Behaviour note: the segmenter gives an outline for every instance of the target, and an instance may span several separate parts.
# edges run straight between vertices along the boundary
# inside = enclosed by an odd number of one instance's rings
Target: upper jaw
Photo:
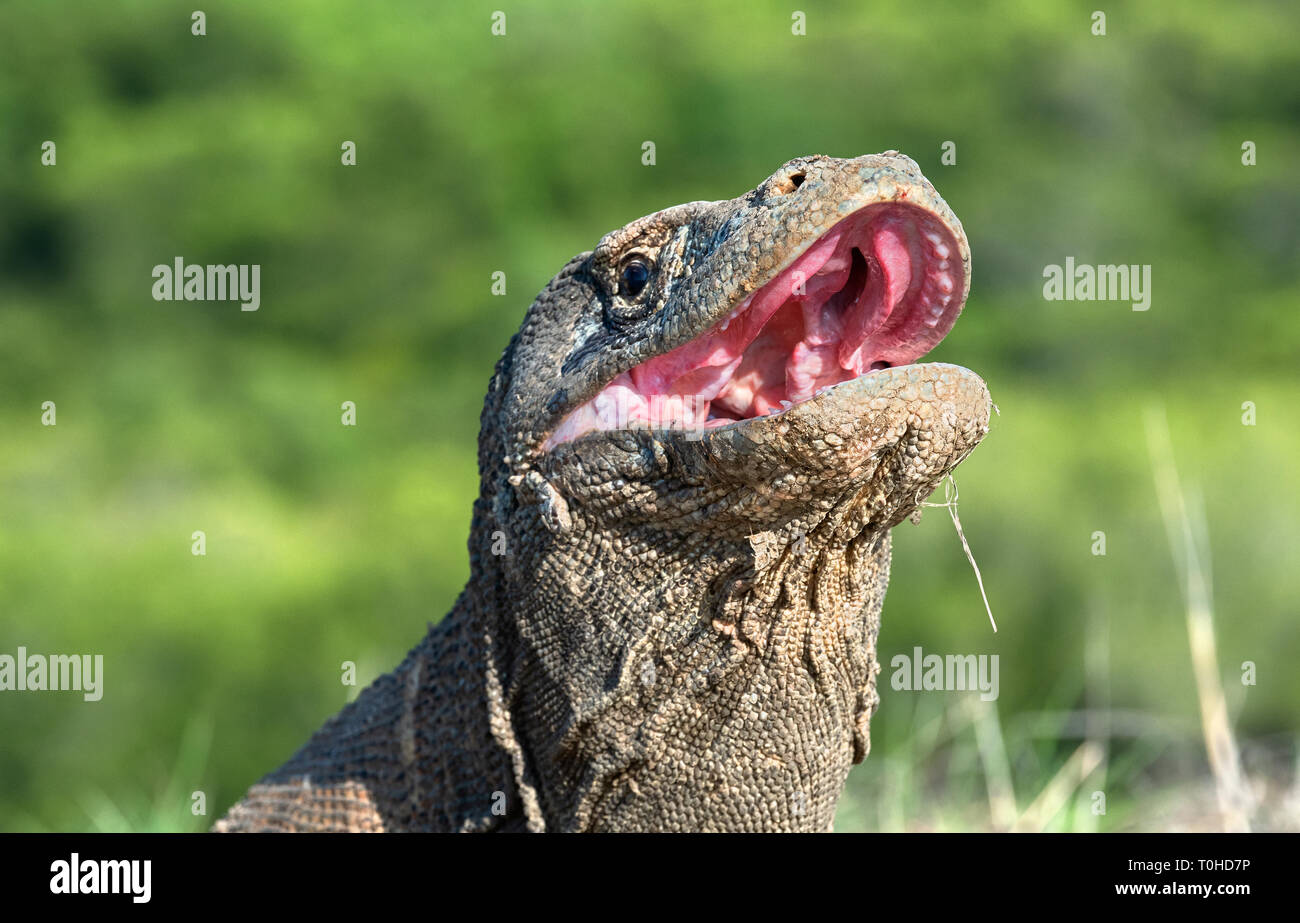
[[[710,253],[703,267],[694,268],[693,275],[703,274],[715,280],[682,309],[683,319],[668,349],[695,337],[723,319],[763,287],[776,280],[847,219],[874,206],[896,205],[910,209],[928,222],[927,230],[944,230],[956,251],[941,258],[951,261],[957,306],[964,302],[970,283],[970,255],[965,233],[959,220],[910,158],[892,152],[845,160],[820,157],[802,158],[784,166],[756,190],[755,203],[738,211],[726,224],[735,229]],[[790,175],[804,176],[798,187],[788,192]]]
[[[754,428],[761,416],[782,415],[816,399],[819,392],[879,369],[908,364],[932,348],[954,324],[970,285],[969,249],[959,221],[909,159],[894,155],[872,155],[849,160],[810,158],[789,163],[750,195],[712,235],[708,250],[690,257],[688,270],[658,318],[663,332],[650,352],[561,419],[547,437],[542,450],[551,450],[594,430],[642,428],[701,430]]]

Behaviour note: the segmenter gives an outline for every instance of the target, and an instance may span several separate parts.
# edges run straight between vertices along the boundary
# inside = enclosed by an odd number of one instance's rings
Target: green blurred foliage
[[[916,746],[926,705],[888,686],[890,657],[911,650],[1000,653],[1002,724],[1082,704],[1084,649],[1091,632],[1108,631],[1112,703],[1199,733],[1181,599],[1156,501],[1141,414],[1149,402],[1166,404],[1181,474],[1203,492],[1212,547],[1220,664],[1240,734],[1291,736],[1300,718],[1299,509],[1297,504],[1300,191],[1300,44],[1294,3],[1111,3],[1105,37],[1090,34],[1092,3],[805,3],[807,36],[791,35],[791,3],[530,3],[507,8],[507,36],[490,35],[491,3],[206,2],[207,36],[190,35],[190,7],[153,0],[108,4],[22,0],[0,9],[0,651],[103,653],[106,695],[93,705],[72,694],[0,695],[0,829],[202,828],[347,700],[338,665],[356,660],[363,684],[394,665],[463,585],[480,400],[496,359],[534,294],[567,259],[626,221],[676,202],[737,196],[793,156],[903,150],[915,158],[965,223],[975,263],[968,311],[933,357],[979,370],[1001,410],[987,441],[960,469],[962,524],[980,563],[1001,631],[991,634],[971,571],[942,509],[896,531],[895,570],[881,637],[882,684],[873,756],[851,776],[846,827],[891,823],[872,806],[890,797],[889,770]],[[261,263],[263,306],[152,301],[150,268],[180,255],[192,262]],[[1121,303],[1044,301],[1041,270],[1070,256],[1082,263],[1151,263],[1155,298],[1146,314]],[[1031,790],[1071,743],[1050,738],[1015,773]],[[1242,660],[1258,664],[1259,685],[1244,690],[1237,678]],[[192,790],[207,792],[208,817],[189,816]],[[338,425],[343,400],[357,402],[359,426]],[[40,166],[40,143],[57,141],[58,166]],[[494,270],[508,273],[508,297],[489,295]],[[342,141],[357,142],[358,166],[340,166]],[[207,532],[207,557],[190,555],[193,530]],[[39,425],[45,400],[58,403],[58,426]],[[1258,144],[1258,166],[1241,165],[1242,141]],[[642,141],[657,143],[657,166],[641,165]],[[1090,554],[1093,531],[1106,531],[1108,555]],[[1257,403],[1258,426],[1240,424],[1245,400]],[[957,165],[940,165],[940,145],[956,142]]]

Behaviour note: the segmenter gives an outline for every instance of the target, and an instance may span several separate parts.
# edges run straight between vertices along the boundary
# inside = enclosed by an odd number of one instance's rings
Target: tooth
[[[940,290],[946,294],[953,292],[953,282],[950,276],[946,275],[940,275],[937,283]]]
[[[726,331],[731,322],[747,311],[750,306],[753,299],[753,295],[749,295],[724,318],[719,330]]]
[[[946,260],[950,254],[950,249],[943,241],[942,237],[937,232],[927,232],[925,236],[932,246],[932,251],[937,258],[941,260]]]

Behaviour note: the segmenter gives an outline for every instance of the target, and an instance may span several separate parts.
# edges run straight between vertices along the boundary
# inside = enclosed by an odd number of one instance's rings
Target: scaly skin
[[[471,578],[452,611],[390,672],[334,717],[284,766],[267,776],[216,827],[220,830],[368,831],[377,830],[827,830],[851,764],[866,757],[875,696],[876,642],[889,568],[889,530],[907,516],[987,433],[990,399],[981,379],[961,367],[937,364],[900,365],[846,382],[777,414],[694,432],[639,428],[594,432],[549,448],[545,442],[566,417],[621,373],[700,335],[777,274],[844,216],[872,203],[903,202],[941,222],[958,244],[962,283],[958,306],[969,287],[969,253],[960,224],[910,159],[892,152],[846,160],[807,156],[786,164],[755,190],[733,201],[689,203],[635,221],[569,262],[535,301],[497,366],[483,410],[479,450],[481,482],[470,535]],[[653,262],[654,276],[636,299],[619,294],[619,268],[632,252]]]

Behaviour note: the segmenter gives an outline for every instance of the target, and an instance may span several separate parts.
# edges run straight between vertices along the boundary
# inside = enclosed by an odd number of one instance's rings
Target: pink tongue
[[[699,406],[713,402],[717,410],[743,417],[781,409],[781,404],[808,399],[820,388],[859,376],[903,335],[904,318],[890,324],[892,312],[922,282],[920,245],[907,221],[895,215],[875,215],[865,221],[832,229],[775,279],[744,301],[728,319],[703,335],[629,371],[635,390],[643,395],[693,394]]]
[[[912,280],[912,257],[906,239],[906,228],[887,219],[876,229],[871,242],[876,264],[882,271],[869,274],[865,290],[844,319],[844,329],[852,332],[840,344],[838,352],[838,365],[855,375],[861,375],[872,358],[864,353],[863,346],[887,321],[896,305],[902,300]]]
[[[806,340],[795,346],[785,367],[785,378],[789,401],[801,401],[812,397],[818,388],[834,384],[849,377],[839,366],[837,359],[837,343],[811,347]]]
[[[832,257],[844,235],[842,230],[833,230],[816,242],[778,277],[748,298],[733,313],[733,317],[701,336],[630,370],[633,382],[641,394],[697,394],[701,400],[713,400],[734,371],[745,350],[761,332],[770,318],[803,285],[807,290],[824,291],[828,282],[817,274]]]

